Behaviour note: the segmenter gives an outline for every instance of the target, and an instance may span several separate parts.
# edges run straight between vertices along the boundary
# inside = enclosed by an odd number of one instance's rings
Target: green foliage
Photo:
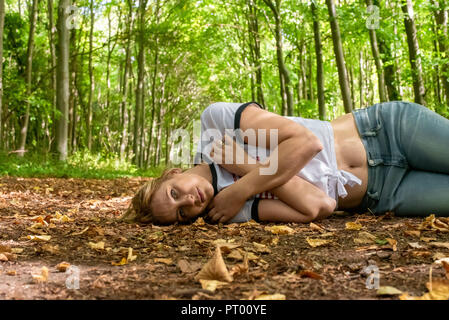
[[[8,155],[4,153],[0,153],[0,176],[40,177],[77,178],[108,179],[143,176],[150,177],[159,176],[164,169],[162,166],[146,170],[140,169],[128,161],[124,161],[111,154],[92,154],[85,152],[76,152],[68,158],[66,162],[59,162],[55,157],[50,154],[46,155],[35,153],[31,154],[27,154],[22,158],[18,157],[14,154]]]
[[[52,66],[47,1],[40,1],[35,34],[31,95],[26,95],[25,71],[29,26],[30,6],[16,0],[7,0],[4,32],[3,93],[4,148],[8,151],[16,150],[27,101],[30,106],[30,120],[27,138],[27,156],[23,159],[2,155],[1,174],[76,176],[151,175],[164,166],[171,147],[168,138],[172,130],[179,128],[191,129],[193,122],[209,104],[217,101],[244,102],[253,100],[256,69],[252,62],[249,3],[256,5],[263,93],[267,110],[279,113],[281,108],[280,85],[274,28],[276,18],[263,0],[195,0],[149,0],[145,13],[144,34],[145,56],[144,103],[143,122],[137,125],[144,137],[140,148],[144,153],[144,166],[159,168],[146,172],[129,163],[118,160],[125,126],[124,148],[125,158],[130,159],[133,151],[139,43],[139,0],[95,0],[92,61],[93,71],[93,88],[92,149],[87,153],[87,110],[90,88],[89,66],[90,0],[78,0],[73,2],[79,9],[78,28],[71,30],[70,54],[69,149],[70,156],[66,164],[59,163],[46,155],[55,142],[54,118],[60,116],[53,103],[55,95],[52,85]],[[285,65],[290,74],[290,86],[294,99],[294,116],[318,118],[315,48],[310,0],[282,0],[280,4],[281,27]],[[376,71],[366,22],[369,17],[365,1],[335,1],[354,108],[364,107],[379,102]],[[427,107],[449,117],[448,100],[442,88],[443,67],[449,63],[447,52],[440,52],[434,47],[439,35],[445,35],[446,50],[449,44],[444,30],[435,31],[434,6],[427,0],[413,1],[426,90]],[[413,81],[402,10],[398,1],[379,0],[379,26],[376,30],[378,41],[389,52],[381,53],[384,66],[394,66],[392,83],[400,92],[400,99],[413,101]],[[324,0],[315,0],[319,22],[324,70],[324,89],[328,120],[332,120],[344,113],[327,7]],[[128,73],[128,95],[122,97],[127,44],[130,44],[130,69]],[[57,1],[53,1],[53,25],[57,20]],[[128,25],[130,9],[135,21]],[[58,37],[54,35],[54,47]]]

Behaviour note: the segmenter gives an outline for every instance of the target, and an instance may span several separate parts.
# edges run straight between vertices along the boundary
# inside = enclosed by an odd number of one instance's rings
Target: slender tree
[[[378,86],[380,101],[383,102],[387,101],[387,96],[384,76],[382,60],[380,56],[377,38],[376,29],[374,28],[369,28],[368,31],[369,33],[371,49],[374,60],[376,67],[378,82]],[[367,7],[373,6],[373,0],[366,0]]]
[[[87,115],[86,119],[87,141],[87,147],[91,152],[92,146],[92,121],[93,97],[95,86],[94,82],[93,57],[93,38],[95,18],[94,5],[94,0],[90,0],[90,21],[89,44],[89,60],[88,64],[89,76],[89,93]]]
[[[135,111],[134,118],[134,139],[133,143],[134,163],[141,165],[141,159],[140,154],[141,150],[140,146],[142,145],[141,136],[142,117],[143,113],[144,95],[145,86],[144,82],[145,68],[145,16],[146,10],[147,0],[141,0],[139,6],[139,22],[136,42],[138,43],[138,59],[137,57],[138,75],[136,93]]]
[[[407,36],[407,41],[409,52],[409,59],[412,73],[414,94],[415,98],[415,102],[422,105],[426,105],[425,98],[425,88],[423,79],[423,75],[422,66],[415,22],[414,18],[414,14],[413,5],[411,0],[402,0],[402,4],[401,8],[404,14],[404,19],[405,29]]]
[[[0,151],[3,147],[3,42],[4,28],[5,6],[5,2],[4,0],[0,0]]]
[[[319,19],[316,6],[315,1],[311,1],[311,9],[313,20],[314,43],[315,45],[316,70],[317,92],[319,111],[319,115],[321,120],[325,120],[327,118],[326,111],[324,91],[324,73],[322,51],[321,36],[320,32]]]
[[[339,80],[340,87],[343,100],[344,108],[346,113],[350,113],[353,109],[350,90],[348,77],[346,69],[343,51],[341,38],[339,26],[337,19],[335,6],[333,0],[326,0],[327,5],[329,14],[329,19],[331,28],[333,44],[334,52],[337,64]]]
[[[25,104],[26,108],[25,113],[22,118],[19,147],[18,154],[22,158],[25,152],[26,140],[28,131],[30,112],[30,101],[32,90],[32,67],[34,47],[34,42],[36,25],[38,6],[38,0],[33,0],[32,5],[30,12],[30,23],[28,41],[26,60],[25,72],[26,88],[26,99]]]
[[[274,33],[276,41],[276,51],[278,66],[280,81],[281,94],[282,102],[281,113],[284,115],[293,115],[293,97],[290,88],[290,77],[288,69],[287,69],[284,61],[283,50],[282,24],[280,10],[281,4],[281,0],[275,0],[275,3],[271,0],[263,0],[272,12],[275,20],[275,28]]]
[[[69,57],[70,35],[68,27],[68,9],[71,3],[71,0],[59,0],[58,11],[57,32],[58,30],[57,54],[57,107],[60,114],[56,121],[56,150],[59,155],[59,158],[62,162],[66,160],[68,153],[67,147],[68,127],[69,86]]]
[[[434,8],[434,13],[436,25],[437,26],[436,30],[438,46],[439,51],[440,55],[447,55],[447,47],[446,43],[447,39],[447,19],[448,21],[447,13],[445,7],[445,1],[441,1],[431,0]],[[441,78],[443,85],[444,93],[447,101],[449,101],[449,78],[448,80],[449,72],[449,64],[447,60],[441,63]]]
[[[262,82],[263,84],[262,66],[261,59],[260,36],[259,32],[258,9],[257,5],[255,0],[247,0],[248,13],[247,15],[249,34],[249,40],[251,56],[253,61],[253,66],[255,69],[256,82],[255,80],[257,95],[257,100],[261,105],[265,107],[265,100],[264,96]]]

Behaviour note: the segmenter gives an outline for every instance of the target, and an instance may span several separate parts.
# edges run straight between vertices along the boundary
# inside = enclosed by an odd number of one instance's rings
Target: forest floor
[[[199,220],[191,225],[155,226],[141,226],[119,222],[117,218],[127,207],[134,193],[147,179],[138,178],[107,180],[15,178],[4,177],[0,179],[0,299],[254,299],[258,298],[313,299],[394,299],[416,297],[438,298],[438,294],[449,294],[444,258],[449,256],[449,231],[447,218],[400,218],[390,214],[377,217],[369,213],[350,215],[343,212],[336,213],[329,218],[312,224],[271,224],[250,222],[245,224],[211,225]],[[215,267],[224,262],[228,282],[198,281],[196,275],[214,255],[218,259]],[[429,278],[433,287],[428,286]]]

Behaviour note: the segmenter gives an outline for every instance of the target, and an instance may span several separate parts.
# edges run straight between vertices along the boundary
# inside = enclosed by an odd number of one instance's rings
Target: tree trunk
[[[52,110],[51,117],[52,121],[51,132],[51,137],[55,137],[55,122],[56,100],[56,60],[55,37],[55,30],[53,12],[54,9],[53,0],[47,0],[47,13],[49,22],[48,31],[50,52],[51,70],[52,97]]]
[[[439,50],[440,54],[447,55],[447,48],[446,44],[447,36],[447,13],[444,6],[444,1],[435,2],[435,0],[431,0],[434,7],[434,13],[435,19],[437,26],[436,31]],[[449,64],[446,60],[445,62],[441,64],[441,77],[446,100],[447,103],[449,100],[449,83],[448,79],[449,69]]]
[[[61,114],[56,120],[56,149],[59,155],[60,160],[65,161],[67,157],[68,116],[69,94],[69,56],[70,34],[66,23],[68,16],[66,9],[70,6],[71,2],[70,0],[60,0],[58,7],[58,20],[57,24],[58,34],[58,48],[57,71],[57,105],[58,109]]]
[[[293,116],[293,97],[290,88],[290,79],[289,72],[286,67],[284,61],[283,52],[282,29],[282,25],[280,12],[280,8],[281,0],[275,0],[275,4],[270,0],[264,0],[265,4],[270,8],[274,16],[275,20],[275,28],[276,50],[278,66],[280,80],[281,96],[282,105],[281,108],[281,114],[286,115]]]
[[[93,4],[94,4],[94,0],[90,0],[90,22],[89,45],[89,60],[88,64],[89,76],[89,89],[88,108],[86,118],[87,142],[87,147],[90,152],[92,148],[92,113],[93,103],[94,85],[93,64],[92,60],[93,50],[93,42],[94,22],[95,16]]]
[[[259,30],[259,26],[257,14],[258,10],[256,5],[253,0],[249,0],[248,3],[249,13],[248,17],[249,35],[251,46],[253,50],[254,55],[253,60],[253,65],[255,69],[255,83],[257,94],[256,93],[257,101],[265,108],[265,103],[263,91],[263,79],[261,59],[260,40]]]
[[[386,90],[382,61],[380,57],[379,48],[378,44],[376,31],[374,28],[370,28],[369,31],[370,42],[372,54],[375,62],[377,74],[378,82],[379,97],[381,102],[387,101],[387,97]],[[373,6],[373,0],[366,0],[367,7]]]
[[[135,109],[134,126],[134,131],[133,150],[134,156],[133,161],[136,165],[141,166],[140,159],[140,153],[141,151],[139,147],[140,145],[141,120],[143,104],[144,89],[145,59],[145,15],[147,0],[141,0],[139,7],[139,29],[136,41],[139,45],[139,49],[137,62],[138,68]]]
[[[128,86],[129,69],[131,68],[131,31],[133,27],[134,23],[133,12],[133,0],[127,0],[129,10],[127,20],[127,38],[124,68],[122,88],[122,99],[120,104],[122,121],[120,148],[120,157],[122,161],[125,159],[125,155],[126,149],[128,132],[127,131],[129,118],[127,108]]]
[[[350,113],[353,109],[350,91],[348,77],[345,64],[339,27],[336,16],[336,11],[335,6],[333,0],[325,0],[328,8],[330,25],[332,34],[333,46],[337,64],[339,78],[339,82],[345,111],[346,113]]]
[[[313,27],[315,48],[316,64],[316,74],[317,88],[317,92],[319,111],[319,116],[321,120],[327,120],[327,115],[325,103],[324,88],[324,75],[323,60],[321,38],[320,31],[319,22],[316,5],[314,1],[311,1],[311,8],[313,20]]]
[[[19,149],[17,154],[23,158],[25,151],[26,141],[29,123],[30,109],[30,101],[32,90],[32,68],[34,45],[34,41],[36,24],[38,7],[38,0],[33,0],[30,15],[30,24],[27,50],[25,71],[26,85],[26,110],[24,115],[22,118],[21,129],[20,136]]]
[[[145,168],[148,168],[151,158],[151,151],[153,140],[153,133],[154,121],[156,106],[156,82],[158,69],[159,59],[159,44],[158,33],[155,36],[155,45],[153,50],[154,52],[154,61],[152,78],[151,89],[151,115],[149,132],[149,136],[147,150],[147,158],[145,161]],[[159,12],[160,8],[159,4],[159,0],[156,0],[156,10],[155,14],[156,20],[156,25],[160,24],[159,23]]]
[[[407,36],[407,42],[409,50],[409,58],[412,72],[413,82],[413,87],[415,99],[415,102],[422,105],[426,105],[425,98],[425,91],[420,54],[419,46],[417,37],[416,26],[414,20],[413,4],[411,0],[402,0],[402,4],[401,8],[404,13],[404,20],[405,28]]]
[[[4,28],[5,6],[5,2],[4,0],[0,0],[0,150],[2,150],[4,146],[3,139],[3,116],[2,118],[3,112],[3,58],[3,42]]]
[[[363,83],[363,69],[364,71],[363,64],[363,52],[364,51],[360,50],[359,55],[359,84],[360,102],[360,108],[363,108],[364,104],[364,100]]]

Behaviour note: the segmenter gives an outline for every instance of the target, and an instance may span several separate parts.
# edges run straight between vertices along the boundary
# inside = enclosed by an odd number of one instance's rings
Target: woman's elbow
[[[310,221],[307,222],[309,222],[324,218],[332,214],[334,211],[336,207],[336,200],[332,198],[328,197],[324,197],[312,210],[310,210],[308,217]]]

